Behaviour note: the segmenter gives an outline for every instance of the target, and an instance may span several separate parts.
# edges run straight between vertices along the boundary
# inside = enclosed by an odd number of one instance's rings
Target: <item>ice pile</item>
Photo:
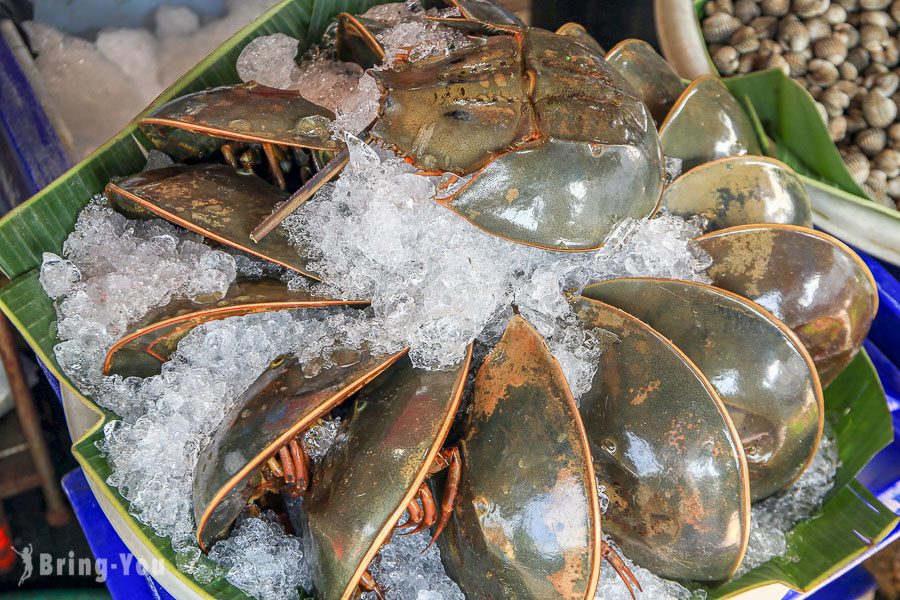
[[[487,235],[433,201],[435,181],[413,174],[413,168],[402,160],[350,137],[351,162],[338,181],[324,189],[284,224],[294,242],[312,251],[311,269],[330,283],[316,286],[316,292],[343,298],[370,298],[374,322],[380,336],[372,342],[387,352],[409,345],[414,363],[425,368],[446,368],[461,359],[468,343],[477,337],[491,344],[508,320],[513,304],[549,341],[566,374],[576,397],[589,387],[601,345],[596,333],[581,328],[564,294],[600,279],[639,275],[704,281],[709,258],[690,242],[700,232],[699,225],[671,216],[625,222],[602,250],[586,253],[561,253],[532,248]]]
[[[773,557],[784,555],[788,549],[785,535],[796,524],[808,518],[821,507],[824,498],[832,488],[835,475],[840,465],[837,443],[834,434],[827,426],[817,452],[808,468],[803,474],[791,487],[781,494],[768,498],[754,505],[752,509],[750,542],[746,556],[737,574],[738,577]]]
[[[275,600],[300,599],[298,588],[311,589],[311,580],[304,562],[300,539],[285,534],[273,513],[267,512],[259,518],[247,518],[239,521],[228,539],[217,543],[210,550],[210,558],[227,570],[225,575],[228,581],[246,593],[260,600]]]
[[[386,600],[464,600],[464,596],[457,585],[447,576],[440,559],[440,554],[436,544],[429,546],[431,534],[426,531],[410,535],[394,535],[389,544],[383,547],[370,566],[370,571],[385,594]],[[363,596],[364,600],[376,600],[376,594],[370,592]]]
[[[75,158],[84,156],[111,137],[169,85],[227,38],[273,4],[276,0],[227,0],[227,15],[202,25],[196,14],[188,8],[163,4],[156,10],[154,30],[125,28],[101,30],[94,42],[69,35],[41,23],[34,22],[26,24],[32,46],[37,54],[36,65],[45,83],[49,98],[72,134]]]
[[[677,582],[663,579],[630,561],[618,548],[610,538],[604,536],[605,541],[621,556],[625,564],[632,572],[640,583],[643,592],[638,595],[639,599],[645,598],[649,600],[704,600],[708,596],[704,590],[692,591],[685,588]],[[601,567],[601,576],[594,600],[632,600],[631,594],[616,572],[605,560]]]
[[[58,301],[58,335],[63,342],[56,347],[57,360],[75,382],[91,392],[100,380],[100,368],[107,348],[125,333],[126,326],[144,315],[149,309],[166,304],[175,297],[184,296],[209,300],[221,298],[236,275],[236,263],[232,256],[203,244],[200,237],[186,232],[162,220],[132,221],[113,211],[102,198],[97,197],[83,210],[64,246],[65,260],[51,253],[44,253],[41,280],[47,294]]]

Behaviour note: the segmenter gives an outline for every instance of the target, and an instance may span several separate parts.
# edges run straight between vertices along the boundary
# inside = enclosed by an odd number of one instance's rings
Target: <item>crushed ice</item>
[[[583,253],[559,253],[520,245],[485,234],[434,201],[435,181],[414,174],[410,164],[349,137],[351,161],[339,180],[324,189],[284,223],[294,243],[312,250],[309,268],[330,283],[314,286],[316,292],[346,299],[364,297],[371,300],[372,320],[380,334],[371,342],[387,352],[409,345],[414,364],[428,368],[446,368],[460,360],[468,343],[485,332],[501,332],[513,305],[547,338],[577,397],[589,387],[601,346],[596,334],[580,326],[564,294],[599,279],[639,275],[704,281],[708,258],[689,242],[700,230],[698,225],[666,214],[654,219],[627,220],[600,251]]]
[[[231,35],[274,4],[276,0],[226,0],[226,15],[203,24],[189,7],[161,4],[155,13],[153,30],[138,28],[112,28],[101,30],[94,41],[66,34],[48,25],[37,22],[25,23],[30,41],[37,56],[35,64],[43,80],[50,102],[61,117],[70,132],[73,158],[83,157],[114,135],[168,86]]]
[[[244,592],[260,600],[275,600],[300,599],[298,588],[311,589],[311,578],[302,560],[303,554],[300,540],[285,533],[273,513],[268,512],[257,518],[246,518],[238,521],[232,534],[228,539],[219,542],[210,549],[210,558],[226,569],[226,579]]]
[[[810,465],[797,481],[786,491],[757,503],[752,507],[750,542],[746,556],[737,573],[738,577],[772,558],[785,555],[787,548],[786,534],[798,523],[808,518],[820,508],[825,497],[832,488],[835,475],[840,465],[837,443],[833,431],[826,427],[818,449]]]

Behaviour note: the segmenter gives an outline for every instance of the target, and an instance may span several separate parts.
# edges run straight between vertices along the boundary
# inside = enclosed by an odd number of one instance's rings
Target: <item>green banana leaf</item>
[[[230,599],[247,597],[223,580],[203,585],[176,569],[177,558],[168,540],[157,536],[128,513],[128,503],[115,489],[105,483],[111,468],[95,444],[102,439],[102,426],[117,417],[80,394],[61,371],[52,351],[58,341],[53,303],[42,291],[37,275],[43,251],[59,253],[81,209],[111,177],[128,175],[141,169],[145,161],[141,147],[151,147],[133,123],[98,150],[0,222],[0,269],[11,281],[0,289],[0,307],[63,385],[97,414],[97,422],[72,449],[92,483],[112,504],[126,524],[181,581],[201,597]],[[807,589],[841,568],[866,548],[866,540],[876,543],[894,527],[897,518],[853,479],[878,450],[891,441],[893,432],[881,385],[868,358],[862,352],[826,391],[827,416],[836,430],[842,462],[835,488],[819,513],[789,533],[790,556],[800,560],[774,559],[742,577],[710,590],[710,598],[724,598],[767,583],[782,582],[797,589]],[[318,39],[339,11],[360,12],[378,0],[284,0],[216,50],[158,98],[148,110],[173,97],[210,86],[237,82],[234,62],[244,45],[259,35],[281,32],[299,38],[303,47]]]
[[[883,260],[900,266],[900,211],[882,205],[868,198],[864,190],[853,180],[815,107],[813,98],[802,86],[778,69],[722,79],[730,91],[755,113],[761,128],[761,140],[769,142],[766,153],[788,164],[801,174],[811,198],[815,224],[855,246]],[[700,28],[705,0],[694,0],[697,34],[702,39]],[[711,72],[717,72],[707,51],[707,57]]]

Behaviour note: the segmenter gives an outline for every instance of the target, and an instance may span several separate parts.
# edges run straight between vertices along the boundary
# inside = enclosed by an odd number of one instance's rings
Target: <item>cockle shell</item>
[[[851,82],[856,79],[859,75],[858,71],[854,64],[847,61],[844,61],[838,68],[839,72],[839,76],[845,81]]]
[[[884,26],[872,24],[860,25],[859,31],[860,35],[860,44],[865,48],[871,52],[875,49],[880,49],[887,40],[889,36],[887,29]]]
[[[847,18],[847,12],[843,7],[838,4],[830,4],[823,14],[824,20],[831,25],[837,25],[845,22]]]
[[[809,33],[810,39],[812,42],[825,37],[832,33],[832,27],[823,17],[815,17],[805,21],[805,24]]]
[[[884,172],[890,178],[894,178],[900,175],[900,151],[890,148],[886,148],[877,154],[872,161],[872,166],[877,169]]]
[[[779,54],[772,54],[764,60],[762,67],[765,69],[779,69],[787,75],[790,75],[790,67],[783,55]]]
[[[859,31],[852,25],[848,23],[841,23],[833,26],[833,31],[834,35],[840,36],[844,41],[848,49],[858,46],[860,38]]]
[[[862,185],[868,178],[870,170],[870,164],[865,155],[858,151],[851,151],[844,154],[844,162],[853,179],[857,184]]]
[[[892,99],[874,91],[868,93],[863,100],[862,105],[863,114],[866,120],[871,126],[884,128],[892,124],[897,115],[897,106]]]
[[[760,5],[763,14],[781,17],[787,14],[790,8],[790,0],[761,0]]]
[[[712,58],[714,65],[721,75],[728,75],[732,74],[737,70],[739,61],[739,54],[737,50],[731,46],[722,46],[713,53]]]
[[[881,10],[887,8],[891,4],[891,0],[859,0],[859,4],[862,9],[870,11],[875,10]]]
[[[749,26],[744,26],[737,30],[729,39],[728,44],[741,54],[757,51],[759,47],[759,40],[754,29]]]
[[[830,2],[829,0],[794,0],[793,5],[794,12],[798,15],[804,18],[809,18],[821,15],[828,9]]]
[[[814,83],[823,87],[828,87],[838,80],[839,74],[836,66],[832,63],[826,60],[818,58],[814,58],[808,62],[808,75],[810,80]]]
[[[796,17],[792,15],[782,20],[779,26],[777,40],[788,49],[794,51],[802,51],[808,47],[810,43],[810,37],[809,32],[805,25]]]
[[[774,36],[778,29],[778,18],[773,16],[765,15],[755,18],[750,22],[750,26],[756,31],[759,38],[764,39],[769,39]]]
[[[879,75],[873,85],[873,91],[876,91],[887,97],[893,95],[897,90],[900,83],[900,76],[896,73],[890,72]]]
[[[866,49],[859,46],[849,49],[846,60],[854,65],[860,73],[867,68],[870,63],[870,54]]]
[[[846,58],[848,49],[846,40],[838,34],[831,35],[816,41],[813,45],[813,52],[816,57],[826,60],[836,66],[840,65]]]
[[[788,52],[783,55],[789,67],[790,71],[790,76],[795,78],[803,76],[807,73],[807,58],[800,53],[796,52]]]
[[[855,143],[864,154],[869,157],[873,157],[885,148],[886,140],[886,135],[883,129],[879,128],[868,128],[857,133],[855,137]]]
[[[760,16],[761,12],[759,4],[754,0],[737,0],[734,6],[734,14],[741,22],[749,24],[754,19]]]
[[[824,91],[819,100],[825,108],[829,116],[834,117],[842,115],[850,103],[851,98],[848,94],[837,87],[833,87]]]
[[[721,43],[726,41],[742,25],[740,21],[732,15],[723,12],[714,14],[704,19],[702,26],[704,36],[709,42],[716,43]]]
[[[842,115],[832,118],[828,123],[828,130],[832,141],[840,141],[846,138],[847,128],[847,119]]]

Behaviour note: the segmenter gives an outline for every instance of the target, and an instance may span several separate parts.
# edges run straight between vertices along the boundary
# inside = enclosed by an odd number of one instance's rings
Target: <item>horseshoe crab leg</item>
[[[643,592],[641,585],[633,573],[624,562],[619,554],[608,544],[605,541],[601,543],[601,555],[612,567],[623,582],[633,599],[636,597],[634,587],[636,587],[638,591]]]

